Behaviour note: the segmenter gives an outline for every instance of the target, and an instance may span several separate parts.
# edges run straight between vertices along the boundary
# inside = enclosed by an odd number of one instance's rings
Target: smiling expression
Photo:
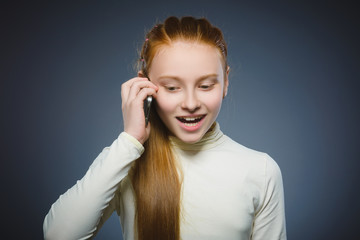
[[[175,41],[170,46],[166,45],[162,46],[154,57],[149,72],[149,77],[153,83],[159,87],[156,99],[156,109],[160,117],[171,133],[184,142],[189,143],[194,143],[200,140],[209,129],[216,119],[220,111],[223,97],[226,95],[228,84],[228,70],[224,75],[224,62],[218,49],[208,44],[182,41]]]

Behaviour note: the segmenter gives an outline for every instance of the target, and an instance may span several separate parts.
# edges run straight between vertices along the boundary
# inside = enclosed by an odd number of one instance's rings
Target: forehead
[[[223,60],[221,54],[217,48],[208,44],[193,42],[177,41],[167,45],[163,45],[159,48],[152,61],[149,74],[155,77],[162,75],[174,75],[186,78],[190,78],[206,74],[213,73],[221,76],[223,72]]]

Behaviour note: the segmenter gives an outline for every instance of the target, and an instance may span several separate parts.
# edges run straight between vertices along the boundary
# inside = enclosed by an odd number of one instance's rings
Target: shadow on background
[[[357,237],[356,221],[359,214],[359,194],[356,186],[359,181],[359,150],[358,143],[360,115],[359,110],[359,18],[354,5],[326,1],[306,3],[302,0],[296,3],[263,1],[179,1],[172,3],[168,1],[80,1],[76,3],[54,2],[35,3],[30,1],[6,4],[2,7],[1,82],[1,183],[2,187],[1,208],[5,222],[2,234],[13,239],[42,239],[42,221],[53,202],[83,176],[91,163],[104,147],[110,145],[122,130],[120,87],[123,82],[135,76],[134,64],[137,58],[137,50],[144,39],[145,30],[150,28],[157,19],[162,20],[171,15],[185,15],[204,16],[223,30],[229,46],[230,90],[218,119],[223,132],[245,146],[266,152],[276,160],[282,170],[285,190],[288,239],[353,239]],[[115,213],[101,230],[97,239],[121,239],[121,228]]]

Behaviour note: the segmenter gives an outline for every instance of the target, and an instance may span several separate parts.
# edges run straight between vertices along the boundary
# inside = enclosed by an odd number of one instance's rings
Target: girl
[[[221,31],[204,19],[168,17],[163,24],[155,25],[147,35],[142,48],[138,76],[124,83],[121,90],[124,130],[110,147],[106,147],[95,160],[83,178],[57,200],[52,206],[44,221],[44,234],[46,239],[86,239],[94,237],[102,225],[115,210],[119,215],[125,240],[165,239],[169,240],[188,239],[232,239],[286,239],[283,187],[281,173],[277,164],[266,154],[249,149],[235,142],[223,134],[216,120],[228,88],[229,67],[227,63],[227,48]],[[149,123],[145,124],[143,103],[147,96],[152,96],[154,100],[151,110]]]

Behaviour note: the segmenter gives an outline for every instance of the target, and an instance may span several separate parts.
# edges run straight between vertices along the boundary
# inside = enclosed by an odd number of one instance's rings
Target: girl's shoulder
[[[247,147],[235,141],[228,136],[223,134],[224,141],[219,147],[225,156],[230,157],[246,165],[250,168],[254,168],[258,171],[260,170],[267,171],[271,170],[272,171],[276,171],[279,167],[275,160],[266,153]]]

